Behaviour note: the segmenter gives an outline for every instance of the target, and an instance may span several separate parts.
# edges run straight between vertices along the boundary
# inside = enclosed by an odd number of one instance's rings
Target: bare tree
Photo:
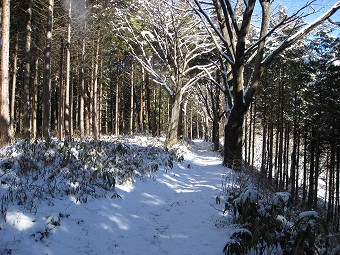
[[[124,17],[125,23],[119,30],[123,39],[127,42],[134,57],[153,78],[155,82],[162,85],[165,89],[170,99],[171,115],[169,126],[167,134],[166,145],[170,147],[178,142],[178,130],[180,118],[180,109],[183,96],[188,90],[193,85],[201,78],[205,75],[205,71],[215,67],[208,61],[204,61],[204,55],[209,53],[214,50],[213,44],[210,42],[208,34],[203,29],[198,26],[200,22],[198,18],[193,12],[188,9],[189,6],[180,1],[170,6],[166,1],[152,1],[145,1],[140,15],[137,16],[144,18],[133,20]],[[137,23],[144,24],[142,30],[133,25]]]
[[[197,10],[203,17],[211,34],[214,34],[216,45],[226,64],[224,69],[231,72],[224,72],[225,77],[227,92],[232,98],[227,101],[229,112],[225,129],[224,158],[224,164],[229,167],[240,168],[243,163],[242,158],[243,124],[245,115],[260,85],[260,80],[264,71],[276,57],[286,49],[300,40],[334,14],[340,7],[340,0],[320,17],[311,23],[304,26],[299,16],[302,9],[297,12],[290,17],[286,16],[282,17],[277,24],[271,25],[271,10],[272,0],[261,0],[261,23],[259,31],[259,37],[253,43],[249,43],[251,34],[252,19],[254,12],[256,0],[242,1],[238,1],[234,9],[231,0],[220,0],[204,1],[194,0]],[[286,29],[295,21],[295,25],[291,31],[291,36],[287,36],[276,48],[270,50],[266,47],[268,42],[275,39],[275,35],[279,30]],[[249,78],[245,76],[245,71],[248,64],[253,72]],[[214,23],[213,15],[217,12],[219,24]],[[214,12],[209,12],[205,6],[214,7]]]

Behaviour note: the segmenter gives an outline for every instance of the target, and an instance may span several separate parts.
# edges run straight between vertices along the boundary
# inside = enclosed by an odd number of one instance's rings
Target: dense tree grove
[[[16,139],[35,140],[40,138],[50,142],[51,137],[66,139],[91,137],[98,139],[105,135],[116,135],[146,133],[156,136],[166,135],[166,144],[169,148],[183,139],[199,138],[213,141],[215,150],[223,149],[225,166],[241,170],[251,165],[276,190],[290,191],[293,200],[311,210],[324,209],[327,219],[333,222],[334,231],[340,231],[340,197],[340,40],[334,34],[339,22],[329,19],[340,7],[339,1],[308,25],[302,19],[308,15],[308,5],[289,16],[283,6],[277,6],[279,13],[272,12],[273,0],[230,1],[216,0],[207,1],[189,0],[185,1],[89,0],[2,0],[1,25],[0,144],[5,145]]]

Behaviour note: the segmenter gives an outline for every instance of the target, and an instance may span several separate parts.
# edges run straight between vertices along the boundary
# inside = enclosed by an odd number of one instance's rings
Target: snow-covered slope
[[[180,163],[175,163],[172,169],[165,170],[163,166],[150,177],[138,179],[134,183],[116,186],[116,190],[120,197],[114,198],[110,196],[99,198],[91,198],[85,203],[79,203],[71,196],[64,196],[52,199],[48,202],[44,201],[33,211],[28,213],[18,205],[13,205],[7,209],[6,222],[3,221],[0,231],[0,254],[102,254],[156,254],[181,254],[185,255],[196,254],[221,254],[226,240],[228,229],[224,227],[218,229],[217,224],[223,217],[217,208],[222,209],[222,205],[214,205],[216,197],[221,191],[221,176],[229,170],[222,166],[222,160],[218,153],[210,151],[210,145],[201,141],[195,141],[191,148],[181,147],[185,160]]]

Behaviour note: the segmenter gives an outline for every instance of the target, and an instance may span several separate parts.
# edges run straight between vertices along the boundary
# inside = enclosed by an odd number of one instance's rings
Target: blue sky
[[[327,10],[333,6],[337,1],[338,0],[316,0],[312,5],[314,9],[319,11],[319,12],[310,16],[305,19],[307,22],[311,22],[322,14]],[[289,14],[291,14],[295,12],[305,5],[307,3],[312,1],[300,0],[277,0],[273,2],[273,7],[278,6],[276,5],[281,4],[287,7],[288,13]],[[338,10],[331,18],[335,21],[340,22],[340,10]],[[304,10],[304,14],[312,11],[312,8],[308,8]],[[340,36],[340,26],[335,33],[335,35]]]

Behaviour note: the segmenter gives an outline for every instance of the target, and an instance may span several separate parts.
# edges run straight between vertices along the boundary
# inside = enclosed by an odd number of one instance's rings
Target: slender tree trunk
[[[43,99],[43,136],[48,142],[50,139],[50,119],[51,115],[50,113],[51,107],[50,103],[51,93],[51,63],[52,45],[52,41],[53,19],[53,14],[54,0],[49,0],[48,9],[48,21],[47,28],[46,45],[44,61],[45,62],[44,73]]]
[[[64,131],[64,93],[63,78],[64,80],[63,71],[63,65],[64,57],[63,59],[64,53],[64,42],[62,38],[61,42],[60,51],[59,70],[59,93],[58,116],[58,136],[59,140],[62,140],[63,139]]]
[[[151,132],[152,132],[152,119],[151,102],[151,98],[150,85],[149,76],[150,75],[146,74],[146,107],[148,122],[148,131]]]
[[[102,104],[101,104],[104,92],[103,91],[103,59],[101,56],[101,52],[99,53],[100,59],[100,74],[98,80],[98,90],[99,88],[98,97],[98,105],[97,109],[98,113],[98,124],[99,136],[100,138],[103,132],[103,119],[102,114],[103,116],[102,109]],[[106,108],[104,108],[105,110],[105,114],[106,112]],[[106,119],[105,118],[105,122],[106,123]],[[106,127],[106,125],[105,123],[105,127]],[[106,135],[106,132],[105,133]]]
[[[39,73],[39,57],[36,56],[35,59],[34,73],[34,77],[32,86],[31,109],[31,137],[34,141],[36,139],[37,135],[37,109],[38,93]]]
[[[270,120],[269,129],[269,149],[268,158],[269,162],[268,171],[268,177],[270,181],[271,182],[272,182],[273,176],[273,155],[274,137],[274,126],[272,120]]]
[[[145,87],[146,81],[145,70],[142,66],[142,81],[140,91],[140,114],[139,125],[140,131],[144,131],[144,126],[145,116],[144,118],[145,112],[145,105],[144,101]]]
[[[154,83],[153,90],[153,103],[152,120],[152,136],[154,136],[154,138],[157,134],[157,104],[156,87]]]
[[[26,12],[27,14],[26,33],[25,58],[24,73],[23,94],[22,107],[23,123],[23,127],[22,134],[24,139],[29,140],[30,140],[30,78],[31,56],[31,32],[32,10],[32,0],[28,0],[28,6]]]
[[[331,145],[330,151],[331,150],[330,155],[331,153],[330,159],[330,163],[328,168],[329,170],[328,195],[329,195],[328,200],[327,215],[327,219],[332,221],[334,208],[334,203],[332,203],[334,200],[334,196],[336,193],[334,189],[333,178],[334,180],[335,172],[335,151],[336,149],[335,144],[335,140],[333,139],[332,138],[330,146]],[[334,137],[334,136],[335,135],[331,136]]]
[[[300,157],[300,153],[301,135],[300,136],[301,131],[299,127],[297,134],[297,153],[296,158],[297,156],[296,163],[296,170],[295,187],[295,200],[297,201],[299,197],[299,191],[298,193],[299,187],[299,176]]]
[[[294,113],[293,124],[294,128],[293,129],[293,146],[291,155],[291,159],[290,178],[291,196],[294,200],[295,198],[295,180],[296,174],[297,158],[297,152],[298,154],[297,147],[297,102],[297,93],[295,90],[294,99]]]
[[[160,84],[159,88],[158,103],[158,130],[157,135],[160,136],[161,134],[161,113],[162,99],[161,101],[162,97],[162,87]]]
[[[336,189],[336,194],[335,211],[336,223],[335,230],[338,231],[340,230],[340,190],[340,145],[338,144],[337,143],[335,147],[336,149]]]
[[[1,55],[1,73],[0,96],[0,145],[7,145],[9,142],[11,137],[10,128],[10,119],[9,96],[9,47],[10,39],[9,41],[10,27],[10,0],[2,0],[2,29],[1,34],[2,32]]]
[[[117,65],[117,73],[116,84],[116,88],[115,109],[115,135],[118,136],[119,136],[119,70]]]
[[[252,124],[253,122],[252,135],[252,140],[251,153],[252,151],[251,156],[252,154],[251,160],[251,164],[252,168],[254,167],[255,151],[255,137],[256,121],[256,101],[254,101],[254,108],[253,119]]]
[[[190,128],[189,139],[191,139],[192,141],[193,137],[193,110],[191,105],[190,110]]]
[[[219,142],[220,136],[219,132],[220,126],[219,127],[220,121],[220,90],[216,85],[215,90],[215,92],[213,96],[214,98],[214,105],[213,110],[214,108],[213,117],[213,129],[212,134],[214,146],[214,150],[217,151],[219,150]],[[217,82],[221,82],[218,80],[220,79],[220,75],[218,72],[217,76],[218,78]]]
[[[314,180],[314,196],[313,203],[314,201],[313,207],[316,211],[317,209],[317,202],[318,184],[320,164],[320,130],[319,126],[317,127],[316,136],[315,161]],[[321,112],[320,115],[318,116],[321,116]]]
[[[18,50],[18,43],[19,39],[18,37],[19,33],[17,31],[16,35],[15,48],[13,56],[13,64],[12,83],[11,94],[10,113],[10,132],[14,138],[15,130],[15,111],[16,91],[16,86],[17,74],[17,70]]]
[[[79,122],[80,132],[80,137],[83,138],[84,138],[85,134],[85,116],[84,118],[85,112],[85,63],[86,43],[86,38],[84,35],[84,37],[82,40],[82,50],[81,65],[81,69],[80,80],[81,78],[80,85],[80,118]]]
[[[250,106],[249,117],[249,121],[248,138],[248,152],[247,154],[248,158],[245,158],[248,165],[251,165],[251,155],[252,141],[252,137],[253,131],[252,133],[253,123],[253,109],[254,103],[252,102]]]
[[[310,162],[309,181],[308,194],[307,205],[309,209],[313,209],[312,208],[314,204],[314,196],[315,170],[315,131],[315,127],[312,127],[312,133],[310,149]]]
[[[266,113],[265,111],[263,115],[262,126],[262,150],[261,167],[261,172],[262,176],[266,176],[267,178],[267,169],[266,167],[267,163],[266,163],[268,159],[267,158],[267,146],[266,148],[267,142],[267,128],[268,126],[266,122]]]
[[[93,129],[93,135],[94,139],[98,139],[99,136],[98,133],[99,126],[98,121],[98,78],[99,58],[99,54],[100,38],[98,35],[96,51],[95,60],[93,83],[94,83],[93,90],[93,109],[92,107],[93,113],[93,126],[92,131]]]
[[[130,78],[131,82],[130,99],[130,125],[129,127],[130,131],[130,135],[134,134],[133,133],[134,115],[134,64],[132,61],[131,66],[131,76]]]
[[[305,127],[304,134],[304,155],[303,172],[303,190],[302,199],[305,203],[307,196],[307,135],[308,131],[307,127]]]
[[[248,127],[248,116],[250,115],[249,111],[244,118],[244,154],[245,164],[248,164],[247,160],[248,158],[248,132],[249,134]]]
[[[65,135],[69,140],[71,137],[71,104],[70,100],[71,88],[71,62],[70,64],[71,58],[70,48],[71,46],[71,20],[72,6],[71,1],[69,1],[68,12],[68,25],[67,23],[68,28],[68,32],[66,48],[66,74],[65,95]]]

